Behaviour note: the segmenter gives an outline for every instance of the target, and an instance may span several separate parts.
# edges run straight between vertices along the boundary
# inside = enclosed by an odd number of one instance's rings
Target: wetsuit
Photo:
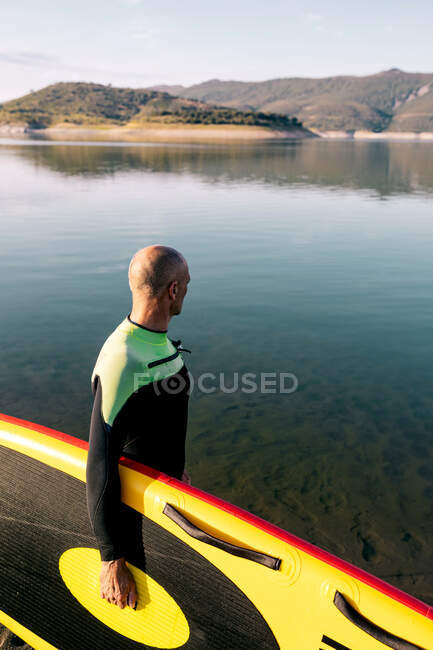
[[[122,510],[118,466],[119,456],[125,455],[158,470],[180,479],[184,471],[188,400],[190,384],[188,373],[180,352],[180,343],[169,339],[166,332],[153,331],[136,324],[127,317],[107,339],[101,350],[92,375],[92,385],[94,400],[90,429],[87,468],[87,498],[89,514],[103,562],[125,556],[124,541],[122,537]]]

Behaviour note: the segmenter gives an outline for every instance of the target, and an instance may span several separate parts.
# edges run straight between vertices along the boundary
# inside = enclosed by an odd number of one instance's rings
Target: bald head
[[[156,298],[169,287],[172,282],[182,283],[187,281],[188,271],[188,267],[185,259],[176,249],[160,245],[152,245],[139,250],[133,257],[130,264],[128,273],[129,283],[133,296],[141,295],[148,298]]]

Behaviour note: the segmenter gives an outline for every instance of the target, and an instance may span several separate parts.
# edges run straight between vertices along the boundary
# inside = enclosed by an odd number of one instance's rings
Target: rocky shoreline
[[[142,142],[211,141],[280,140],[294,140],[317,137],[317,135],[303,128],[295,128],[289,131],[276,130],[263,127],[230,125],[186,125],[170,124],[166,125],[154,124],[144,127],[109,127],[87,128],[76,126],[59,126],[42,129],[31,129],[25,126],[2,124],[0,128],[0,137],[17,136],[23,135],[38,136],[51,140],[69,140]]]
[[[0,137],[10,137],[29,136],[52,140],[116,141],[135,142],[167,142],[214,141],[293,140],[316,138],[343,140],[350,140],[426,142],[433,142],[433,132],[408,132],[386,131],[382,132],[362,131],[321,131],[314,129],[296,128],[290,131],[282,131],[269,129],[261,127],[230,125],[165,125],[155,124],[144,127],[105,127],[87,128],[76,126],[63,125],[42,129],[31,129],[23,125],[0,124]]]
[[[379,140],[402,141],[408,141],[412,142],[417,141],[433,141],[433,132],[419,132],[421,133],[411,132],[385,131],[381,132],[363,131],[323,131],[313,130],[319,137],[327,139],[350,140]]]

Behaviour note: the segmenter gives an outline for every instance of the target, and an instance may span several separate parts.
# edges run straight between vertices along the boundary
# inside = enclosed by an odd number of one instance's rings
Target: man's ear
[[[176,297],[178,289],[178,284],[177,280],[175,280],[171,282],[168,289],[169,289],[169,295],[172,300],[174,300]]]

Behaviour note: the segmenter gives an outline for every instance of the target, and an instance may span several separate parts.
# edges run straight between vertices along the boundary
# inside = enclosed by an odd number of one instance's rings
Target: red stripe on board
[[[183,482],[126,457],[120,457],[120,464],[161,482],[171,485],[181,491],[191,495],[232,515],[258,528],[308,554],[332,566],[357,579],[415,611],[433,620],[433,608],[425,603],[363,570],[304,540],[220,498],[211,495],[198,488],[188,485]],[[21,426],[84,449],[88,450],[88,443],[70,435],[62,433],[52,429],[0,413],[0,420]]]
[[[31,422],[0,413],[0,421],[2,420],[46,435],[73,445],[80,448],[88,450],[88,442],[79,439],[75,437]]]

